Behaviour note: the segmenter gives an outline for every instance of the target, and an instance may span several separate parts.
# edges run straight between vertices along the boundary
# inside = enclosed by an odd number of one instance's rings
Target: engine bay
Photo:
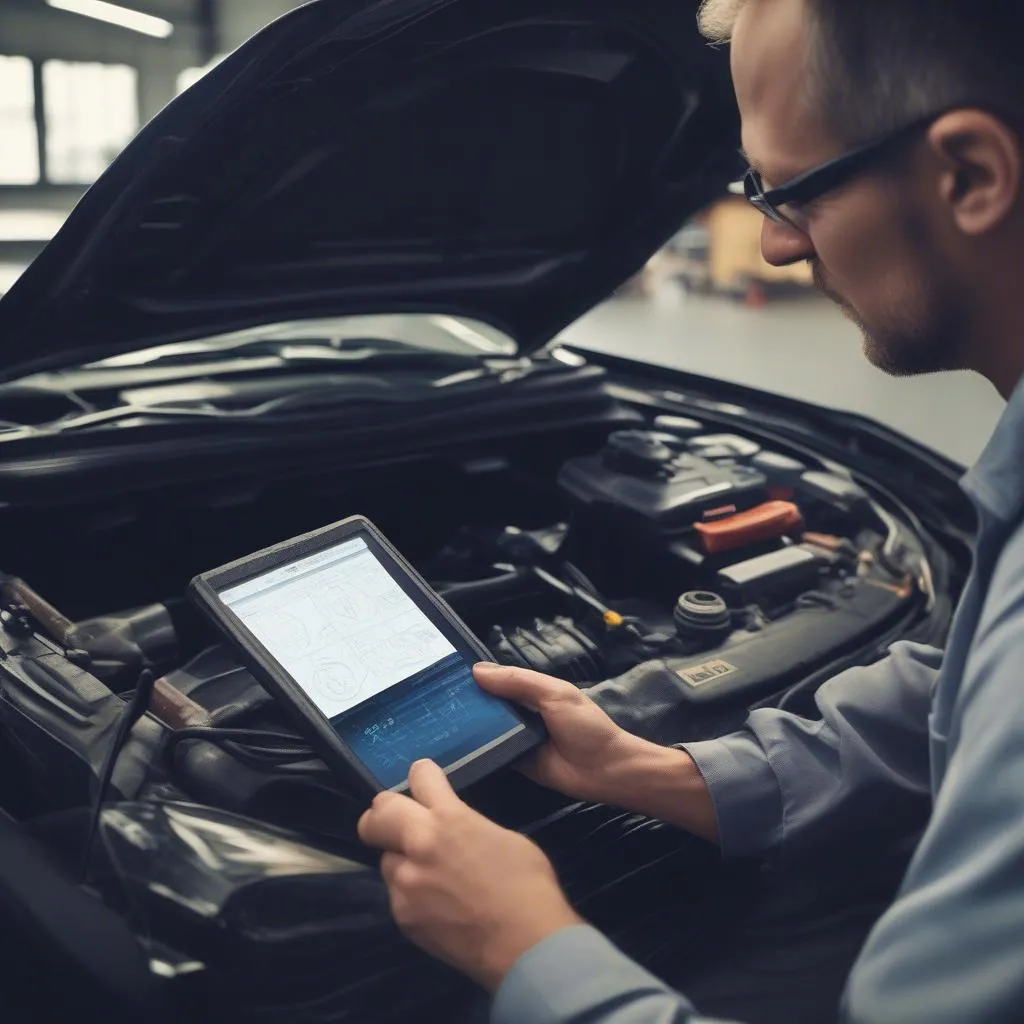
[[[501,661],[571,680],[629,731],[667,745],[716,736],[739,728],[752,708],[775,706],[814,718],[817,686],[844,667],[876,661],[897,638],[941,642],[958,579],[955,555],[898,495],[805,446],[755,428],[751,417],[699,416],[699,410],[643,400],[606,401],[571,427],[438,446],[432,454],[351,460],[348,468],[241,473],[64,504],[0,507],[0,529],[32,543],[11,544],[0,582],[0,810],[27,823],[72,873],[81,865],[81,838],[68,825],[94,808],[109,752],[144,672],[154,674],[153,695],[115,762],[101,827],[105,859],[91,886],[106,906],[125,916],[177,990],[191,991],[189,1018],[294,1022],[297,990],[316,998],[316,1021],[399,1021],[431,1005],[449,1020],[452,999],[473,997],[397,937],[371,854],[354,836],[363,804],[327,769],[302,733],[183,596],[191,576],[357,512],[374,521]],[[741,913],[750,868],[722,868],[716,850],[667,826],[611,807],[579,804],[505,770],[463,791],[470,805],[541,843],[581,912],[653,970],[665,935],[678,933],[681,914],[695,921]]]
[[[626,729],[659,743],[679,743],[739,728],[749,709],[762,704],[811,712],[816,684],[848,663],[876,658],[931,608],[930,568],[918,537],[839,467],[766,447],[749,434],[726,433],[685,416],[655,415],[586,432],[525,462],[513,447],[451,462],[374,469],[345,484],[363,497],[357,506],[321,481],[291,482],[287,495],[224,489],[189,495],[194,515],[172,508],[181,534],[146,561],[113,559],[137,530],[153,528],[144,508],[101,522],[102,508],[87,522],[92,545],[78,553],[84,579],[93,561],[98,590],[129,599],[140,582],[177,573],[178,595],[120,611],[78,616],[83,598],[29,566],[3,584],[5,755],[30,749],[34,785],[17,802],[33,813],[74,805],[89,794],[107,726],[145,667],[161,677],[132,777],[121,778],[122,792],[173,794],[336,839],[351,839],[352,815],[337,815],[338,802],[350,803],[290,721],[180,595],[190,575],[280,539],[282,520],[301,532],[328,499],[343,516],[357,511],[376,519],[501,663],[523,666],[569,680],[583,689]],[[68,704],[105,697],[110,708],[97,718],[68,714]],[[539,800],[532,795],[518,812],[506,798],[498,812],[516,822],[532,815]],[[72,693],[39,692],[43,665]],[[208,740],[190,730],[215,727],[240,736]],[[245,739],[245,731],[277,736],[273,742]],[[258,517],[281,499],[271,524]],[[231,518],[231,542],[219,528]]]

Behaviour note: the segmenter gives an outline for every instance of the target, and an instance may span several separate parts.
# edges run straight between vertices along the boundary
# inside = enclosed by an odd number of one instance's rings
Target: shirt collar
[[[996,518],[1005,522],[1015,519],[1024,507],[1024,377],[1013,392],[992,436],[978,460],[962,481],[962,488],[974,502]]]

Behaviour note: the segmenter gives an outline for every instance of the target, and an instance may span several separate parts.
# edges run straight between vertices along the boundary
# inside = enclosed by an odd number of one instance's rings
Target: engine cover
[[[681,442],[672,435],[643,431],[624,431],[612,434],[604,451],[597,455],[570,460],[563,466],[558,479],[559,485],[574,498],[588,506],[604,505],[627,510],[660,531],[689,527],[711,510],[729,505],[739,512],[765,501],[767,478],[759,470],[741,464],[718,464],[695,452],[683,451]]]

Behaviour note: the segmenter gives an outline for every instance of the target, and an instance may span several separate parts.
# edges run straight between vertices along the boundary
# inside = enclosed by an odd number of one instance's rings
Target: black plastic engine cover
[[[568,460],[559,471],[558,484],[576,508],[565,552],[578,564],[587,566],[595,583],[608,595],[619,597],[641,593],[671,607],[693,580],[685,565],[666,571],[665,553],[674,538],[685,536],[706,514],[719,509],[746,510],[766,501],[768,478],[756,468],[735,463],[719,465],[696,451],[687,451],[687,440],[664,432],[638,430],[613,433],[602,453]]]
[[[674,452],[658,440],[658,435],[641,432],[625,432],[613,436],[605,453],[571,460],[564,464],[558,478],[559,485],[576,499],[588,505],[607,505],[629,510],[661,531],[689,527],[707,511],[722,506],[735,506],[738,511],[752,507],[765,499],[767,479],[760,471],[744,466],[722,466],[692,453]],[[627,460],[613,446],[618,438],[628,436],[647,441],[648,452],[633,452],[633,461]],[[610,459],[608,452],[614,452],[617,457]],[[640,458],[643,453],[648,456],[647,462]]]
[[[622,727],[653,742],[673,744],[707,738],[741,726],[749,703],[782,690],[868,642],[889,624],[911,609],[911,599],[895,590],[858,580],[840,583],[790,614],[757,631],[736,633],[723,648],[689,658],[669,658],[645,663],[619,677],[588,688],[587,693]]]

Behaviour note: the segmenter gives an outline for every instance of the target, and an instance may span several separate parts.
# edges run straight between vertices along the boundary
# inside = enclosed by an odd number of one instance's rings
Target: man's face
[[[916,167],[913,141],[901,164],[866,172],[799,211],[802,230],[765,220],[761,246],[767,262],[779,265],[809,260],[817,286],[862,329],[868,360],[891,374],[904,375],[965,366],[962,349],[968,334],[968,303],[953,268],[957,265],[956,242],[929,203],[927,171]],[[804,0],[750,0],[742,9],[732,39],[732,75],[742,118],[744,150],[762,175],[767,190],[848,150],[816,104],[811,66],[813,47],[811,20]]]

